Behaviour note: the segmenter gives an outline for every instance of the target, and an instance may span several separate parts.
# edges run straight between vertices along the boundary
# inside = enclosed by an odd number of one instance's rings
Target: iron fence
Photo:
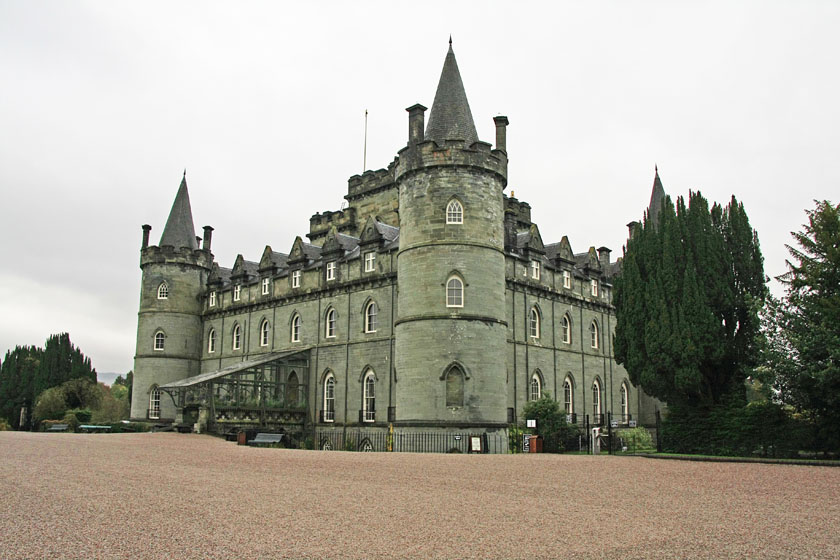
[[[467,453],[473,450],[483,453],[508,453],[508,437],[504,434],[433,433],[429,432],[396,432],[392,434],[387,432],[361,429],[320,429],[315,431],[317,449],[326,450],[335,450],[381,452],[458,453]]]

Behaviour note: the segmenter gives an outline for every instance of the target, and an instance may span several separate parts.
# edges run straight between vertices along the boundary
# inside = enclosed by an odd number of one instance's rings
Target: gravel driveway
[[[0,432],[0,496],[0,558],[617,558],[840,558],[840,468],[670,461],[628,457],[543,455],[491,456],[330,452],[248,448],[200,434],[56,434]]]

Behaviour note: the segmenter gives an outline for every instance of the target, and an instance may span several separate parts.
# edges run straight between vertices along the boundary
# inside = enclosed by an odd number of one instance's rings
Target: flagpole
[[[366,157],[367,135],[368,113],[367,108],[365,111],[365,116],[364,139],[364,143],[363,164],[363,168],[362,172],[366,171]]]

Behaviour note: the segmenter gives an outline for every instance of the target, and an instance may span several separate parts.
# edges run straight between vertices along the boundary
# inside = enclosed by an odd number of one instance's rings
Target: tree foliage
[[[566,423],[566,413],[560,409],[559,403],[545,394],[541,399],[527,402],[523,408],[522,415],[524,420],[532,419],[536,420],[536,434],[543,438],[545,452],[559,452],[564,450],[566,441],[577,433],[577,428]]]
[[[636,227],[626,248],[621,276],[616,280],[615,297],[617,319],[615,345],[617,361],[625,366],[632,382],[650,394],[668,403],[692,406],[710,406],[722,403],[731,392],[743,391],[743,382],[755,364],[760,330],[759,312],[766,295],[763,261],[756,233],[752,228],[742,204],[733,197],[725,208],[715,203],[711,208],[700,192],[689,193],[688,204],[681,196],[675,205],[666,196],[656,224],[648,220]]]

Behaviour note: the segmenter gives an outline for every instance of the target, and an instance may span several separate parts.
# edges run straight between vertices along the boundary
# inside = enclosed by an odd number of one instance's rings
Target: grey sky
[[[238,252],[257,261],[265,245],[287,253],[296,235],[305,235],[312,213],[340,208],[348,177],[362,171],[364,111],[369,110],[368,169],[386,167],[407,140],[407,107],[418,102],[431,107],[450,32],[480,138],[494,142],[493,115],[508,115],[509,187],[519,199],[528,201],[546,243],[568,236],[576,253],[606,244],[620,257],[628,221],[640,218],[650,195],[655,162],[669,195],[700,189],[707,198],[725,203],[733,192],[744,204],[761,241],[768,275],[783,273],[789,232],[800,229],[813,199],[840,200],[840,79],[836,68],[840,44],[840,2],[706,2],[694,4],[669,2],[436,3],[350,2],[36,2],[0,0],[0,188],[3,208],[0,235],[0,352],[19,344],[42,344],[49,334],[66,330],[99,370],[125,372],[132,368],[139,296],[141,223],[152,224],[152,242],[157,244],[185,167],[197,233],[207,224],[214,226],[213,250],[220,265],[231,267]]]

